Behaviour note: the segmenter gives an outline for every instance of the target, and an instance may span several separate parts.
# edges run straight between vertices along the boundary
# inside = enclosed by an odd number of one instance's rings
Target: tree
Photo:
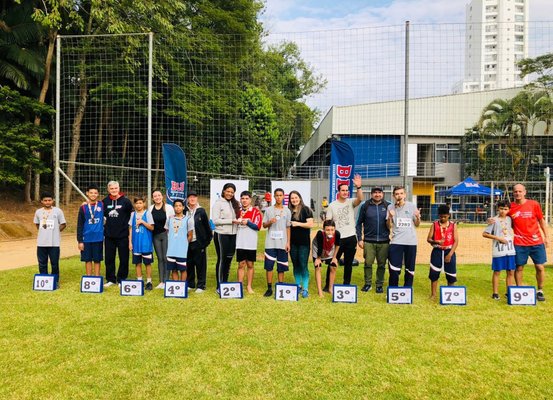
[[[494,100],[484,108],[477,126],[467,131],[464,142],[468,149],[466,166],[467,172],[477,174],[481,180],[518,180],[522,181],[537,178],[536,174],[532,172],[532,166],[536,164],[537,156],[549,158],[550,146],[549,134],[553,110],[551,99],[545,91],[535,91],[523,90],[510,100],[500,99]],[[538,138],[536,128],[543,125],[543,130]],[[477,157],[473,157],[469,153],[477,150]],[[536,154],[539,148],[542,154]]]
[[[518,65],[521,71],[521,77],[523,78],[536,73],[537,78],[526,87],[531,90],[533,89],[544,90],[551,96],[553,88],[553,53],[549,53],[537,57],[524,59],[518,62]]]
[[[52,147],[52,141],[44,138],[48,131],[44,126],[39,126],[30,121],[36,116],[50,116],[54,114],[53,108],[23,95],[7,86],[0,86],[0,181],[4,184],[11,184],[20,185],[25,183],[26,171],[30,168],[43,172],[49,170],[35,153]]]

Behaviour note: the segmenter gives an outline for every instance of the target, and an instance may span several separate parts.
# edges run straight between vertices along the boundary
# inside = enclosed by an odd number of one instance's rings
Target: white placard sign
[[[103,276],[88,276],[84,275],[86,276],[82,276],[81,283],[81,293],[103,293]]]
[[[508,289],[508,305],[536,305],[536,290],[534,286],[510,286]]]
[[[236,187],[235,198],[239,203],[241,192],[249,190],[249,180],[236,180],[228,179],[224,180],[216,179],[210,179],[210,210],[212,210],[215,202],[218,199],[222,196],[222,190],[223,186],[227,183],[233,183]]]
[[[279,301],[298,301],[299,286],[294,284],[277,283],[275,286],[275,299]]]
[[[165,283],[164,293],[164,297],[169,298],[182,298],[184,299],[188,297],[188,285],[186,281],[167,280]]]
[[[56,281],[58,276],[47,274],[34,274],[33,290],[40,291],[52,291],[57,289]]]
[[[238,282],[227,282],[219,284],[220,294],[220,299],[243,299],[243,288],[242,283]]]
[[[285,196],[283,202],[286,207],[288,205],[288,201],[289,193],[294,190],[299,192],[303,200],[304,204],[308,207],[310,207],[311,201],[311,181],[301,181],[296,180],[292,181],[272,181],[271,184],[272,204],[274,204],[274,193],[275,189],[280,188],[284,190]]]
[[[466,305],[466,286],[440,286],[440,305]]]
[[[411,287],[388,287],[387,294],[387,302],[390,304],[412,304],[413,296],[413,292]]]
[[[357,285],[333,285],[333,302],[352,303],[357,303]]]
[[[143,280],[124,280],[120,282],[120,296],[144,296],[144,284]]]

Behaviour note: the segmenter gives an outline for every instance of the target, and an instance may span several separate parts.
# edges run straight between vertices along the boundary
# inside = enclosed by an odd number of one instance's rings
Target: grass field
[[[358,304],[332,304],[330,296],[319,300],[312,282],[311,296],[296,303],[280,302],[262,296],[266,285],[261,261],[256,263],[255,293],[240,300],[219,300],[214,291],[214,258],[210,253],[208,291],[202,294],[191,293],[189,299],[164,299],[161,290],[148,291],[143,298],[121,297],[114,286],[101,295],[79,293],[79,281],[84,269],[76,257],[61,262],[61,289],[54,292],[36,292],[31,289],[35,267],[0,272],[0,303],[3,309],[0,342],[2,349],[0,399],[208,399],[212,398],[285,399],[542,399],[553,398],[553,388],[550,381],[553,370],[553,286],[548,278],[546,292],[549,300],[534,307],[514,307],[492,300],[489,265],[459,266],[459,284],[467,286],[468,306],[443,306],[429,301],[428,265],[417,265],[413,305],[387,305],[384,295],[360,293]],[[362,267],[355,267],[353,283],[362,285]],[[534,284],[532,269],[527,268],[526,283]],[[292,282],[292,274],[288,272],[287,281]],[[233,263],[232,278],[237,267]]]

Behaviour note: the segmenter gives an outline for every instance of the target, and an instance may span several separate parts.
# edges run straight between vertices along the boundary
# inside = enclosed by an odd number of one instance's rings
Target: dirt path
[[[459,231],[460,239],[460,243],[457,252],[457,264],[473,264],[480,263],[487,264],[491,262],[491,241],[482,237],[483,226],[462,226]],[[36,256],[36,238],[19,240],[0,242],[0,270],[4,270],[33,265],[37,265]],[[428,264],[431,250],[432,248],[426,242],[428,227],[424,227],[417,230],[419,242],[417,252],[417,264]],[[79,254],[75,237],[73,233],[62,234],[61,254],[61,258],[74,256]],[[553,259],[552,245],[547,249],[548,261],[549,265]],[[364,253],[359,248],[355,257],[362,262]],[[550,238],[552,231],[550,227]]]
[[[0,242],[0,270],[5,270],[23,267],[26,266],[37,265],[36,248],[36,238],[32,238],[28,239],[24,239]],[[67,233],[69,234],[62,234],[61,251],[61,258],[70,257],[79,254],[76,241],[75,234]]]

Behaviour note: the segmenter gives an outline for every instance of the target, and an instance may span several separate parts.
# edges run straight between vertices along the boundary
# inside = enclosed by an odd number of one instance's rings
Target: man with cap
[[[365,262],[364,267],[364,276],[365,284],[361,290],[366,293],[372,289],[372,267],[376,257],[377,262],[376,283],[376,293],[383,293],[383,288],[390,238],[390,232],[386,222],[387,214],[387,209],[390,203],[384,200],[384,195],[381,187],[373,187],[371,190],[371,198],[363,203],[360,208],[356,225],[356,231],[359,247],[363,249]]]
[[[212,240],[213,235],[206,211],[198,204],[198,194],[194,190],[190,190],[187,197],[187,203],[189,215],[188,227],[193,233],[192,240],[189,245],[187,257],[187,279],[189,288],[196,288],[196,293],[201,293],[205,291],[206,287],[207,262],[206,249]]]

